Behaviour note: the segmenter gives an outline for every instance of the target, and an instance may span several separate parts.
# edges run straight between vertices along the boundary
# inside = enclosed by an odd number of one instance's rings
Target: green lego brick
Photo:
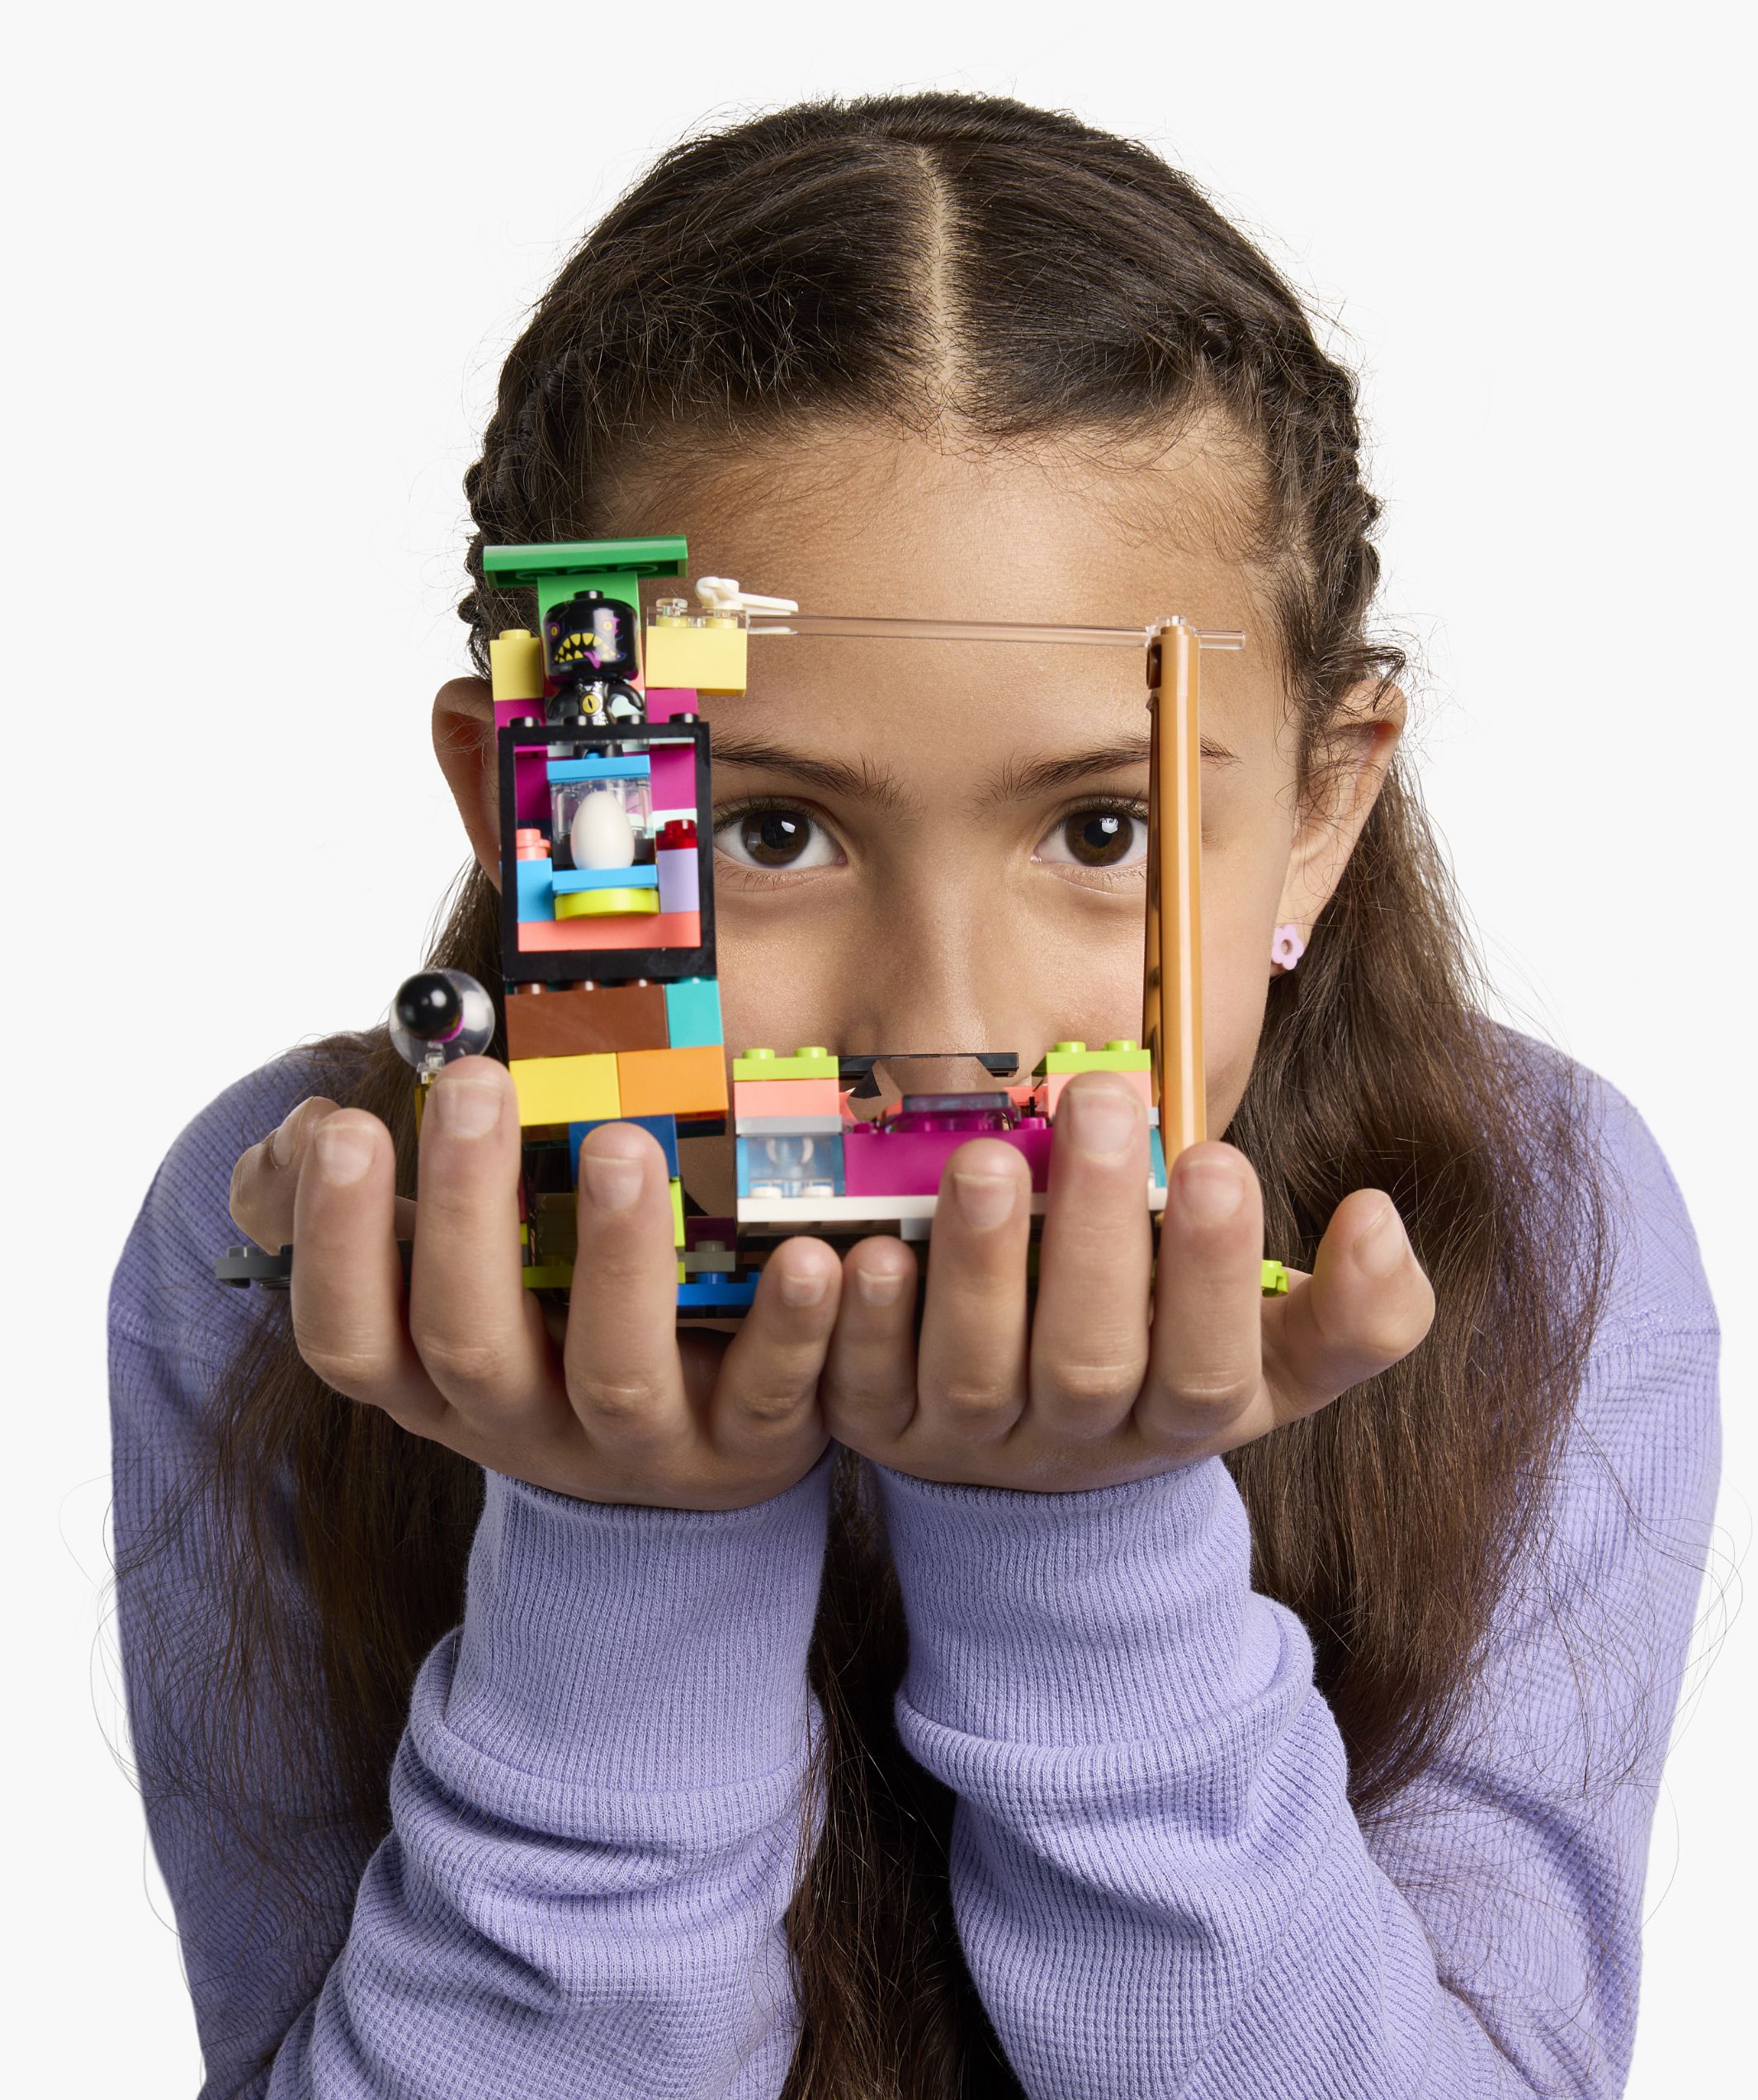
[[[839,1079],[839,1062],[837,1057],[821,1045],[800,1048],[792,1057],[778,1057],[772,1048],[752,1048],[734,1061],[733,1073],[734,1081],[821,1078]]]
[[[630,607],[640,627],[639,579],[644,575],[681,576],[688,558],[686,540],[674,537],[484,548],[483,555],[484,575],[503,584],[534,586],[536,593],[539,630],[556,603],[583,590],[594,589]]]
[[[1261,1266],[1261,1293],[1264,1295],[1286,1295],[1289,1288],[1288,1271],[1280,1261],[1274,1259],[1264,1259]]]
[[[617,571],[641,575],[681,575],[688,560],[686,540],[680,536],[610,541],[485,547],[483,551],[484,575],[512,584],[531,584],[551,576]]]
[[[1098,1071],[1151,1071],[1151,1054],[1132,1040],[1120,1039],[1107,1043],[1102,1050],[1089,1051],[1084,1043],[1074,1041],[1055,1043],[1035,1067],[1034,1076],[1044,1077],[1052,1074]]]

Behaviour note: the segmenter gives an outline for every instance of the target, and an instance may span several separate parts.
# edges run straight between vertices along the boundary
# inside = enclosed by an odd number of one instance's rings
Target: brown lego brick
[[[669,1044],[664,986],[655,983],[641,986],[583,987],[508,995],[504,1000],[508,1060],[663,1048]]]

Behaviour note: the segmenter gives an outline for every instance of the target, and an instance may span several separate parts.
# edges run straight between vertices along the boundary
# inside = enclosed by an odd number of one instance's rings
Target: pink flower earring
[[[1273,962],[1286,972],[1292,972],[1304,953],[1306,945],[1294,924],[1284,924],[1275,928],[1271,953]]]

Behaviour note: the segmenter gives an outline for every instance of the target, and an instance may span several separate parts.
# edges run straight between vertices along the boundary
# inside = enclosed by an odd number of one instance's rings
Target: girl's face
[[[729,1048],[825,1043],[839,1052],[1016,1051],[1027,1070],[1051,1042],[1140,1037],[1148,769],[1143,655],[1127,649],[755,636],[744,695],[704,698],[715,759],[718,961]],[[1204,653],[1202,664],[1203,993],[1208,1131],[1224,1133],[1244,1092],[1262,1024],[1274,928],[1292,921],[1305,938],[1336,882],[1382,781],[1402,723],[1402,695],[1353,695],[1343,764],[1321,807],[1297,806],[1294,736],[1263,577],[1228,548],[1226,471],[1193,441],[1151,467],[1077,465],[1046,453],[978,460],[861,429],[783,446],[692,473],[633,474],[612,507],[617,535],[684,534],[695,575],[720,575],[810,611],[1136,627],[1174,612],[1199,626],[1245,630],[1243,654]],[[440,695],[435,740],[479,857],[497,881],[494,742],[450,743],[440,717],[493,717],[484,687],[461,680]],[[916,1085],[980,1086],[979,1071],[924,1067]],[[699,1186],[707,1157],[692,1162],[692,1191],[709,1201],[728,1192]]]

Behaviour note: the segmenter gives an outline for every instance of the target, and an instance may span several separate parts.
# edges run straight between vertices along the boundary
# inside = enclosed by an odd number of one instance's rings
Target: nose
[[[1015,1052],[1028,1071],[1049,1039],[1044,1018],[1035,1010],[1034,990],[1042,972],[1033,965],[1030,920],[1010,908],[992,884],[916,882],[887,901],[883,923],[870,941],[848,946],[839,958],[836,1000],[840,1040],[847,1048],[923,1052]],[[981,1087],[984,1078],[975,1066],[914,1067],[908,1081],[911,1091]]]

